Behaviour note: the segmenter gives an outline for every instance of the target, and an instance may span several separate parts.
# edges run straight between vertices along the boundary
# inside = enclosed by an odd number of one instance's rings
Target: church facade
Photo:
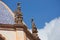
[[[27,26],[24,22],[23,20],[23,16],[21,10],[20,3],[17,3],[17,10],[14,12],[11,11],[11,10],[4,2],[0,1],[0,16],[1,14],[0,19],[0,40],[40,40],[40,39],[37,33],[38,33],[36,26],[33,19],[31,20],[32,26],[32,33],[28,30]]]

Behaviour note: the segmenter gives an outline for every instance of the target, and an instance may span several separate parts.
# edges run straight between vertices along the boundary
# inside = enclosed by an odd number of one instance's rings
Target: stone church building
[[[14,12],[12,12],[10,8],[3,2],[0,0],[0,40],[40,40],[40,38],[38,36],[38,32],[35,24],[33,19],[31,20],[32,28],[32,34],[27,27],[29,27],[24,23],[23,18],[23,16],[21,10],[20,3],[17,3],[17,10]],[[7,0],[7,1],[8,1],[9,0]]]

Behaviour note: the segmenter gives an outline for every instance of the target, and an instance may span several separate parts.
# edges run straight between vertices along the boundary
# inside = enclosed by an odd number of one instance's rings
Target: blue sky
[[[16,10],[17,6],[16,7],[17,2],[21,2],[21,9],[23,14],[24,20],[24,21],[28,26],[28,28],[31,28],[31,18],[34,18],[34,20],[36,24],[37,28],[40,28],[38,29],[43,28],[44,28],[46,22],[50,22],[51,20],[55,18],[60,17],[60,0],[1,0],[8,5],[13,12]]]

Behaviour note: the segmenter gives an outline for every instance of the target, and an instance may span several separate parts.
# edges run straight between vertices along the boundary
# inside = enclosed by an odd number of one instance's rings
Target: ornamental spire
[[[17,5],[17,10],[21,11],[21,7],[20,4],[22,3],[18,2]]]
[[[31,20],[32,24],[32,33],[37,33],[38,32],[35,24],[33,19]]]
[[[33,19],[31,20],[32,24],[32,35],[36,37],[37,40],[41,40],[40,39],[37,33],[38,33],[36,26]]]
[[[17,5],[17,9],[15,13],[15,23],[20,24],[22,24],[23,19],[23,15],[22,15],[20,3],[18,1]]]

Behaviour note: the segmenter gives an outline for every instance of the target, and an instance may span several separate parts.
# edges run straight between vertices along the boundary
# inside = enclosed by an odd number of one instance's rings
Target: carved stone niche
[[[0,34],[0,40],[5,40],[5,37],[2,36],[2,34]]]

